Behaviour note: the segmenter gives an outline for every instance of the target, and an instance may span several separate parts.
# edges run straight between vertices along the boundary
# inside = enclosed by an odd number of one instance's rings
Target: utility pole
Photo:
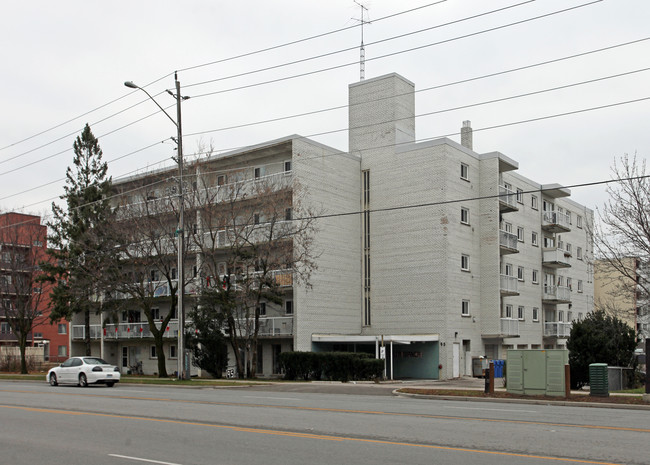
[[[185,328],[185,319],[184,296],[185,291],[184,280],[184,205],[183,178],[183,160],[182,137],[181,110],[181,103],[182,99],[180,91],[180,84],[175,71],[175,78],[177,110],[177,135],[179,179],[179,217],[177,235],[178,233],[178,260],[177,271],[178,283],[177,287],[178,299],[177,303],[178,321],[178,378],[183,379],[187,378],[186,356],[184,332]]]

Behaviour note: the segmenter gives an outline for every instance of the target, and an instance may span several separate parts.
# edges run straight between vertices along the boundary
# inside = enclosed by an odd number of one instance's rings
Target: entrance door
[[[460,343],[453,343],[452,350],[452,377],[457,379],[460,375]]]
[[[127,373],[127,371],[129,367],[129,351],[127,346],[123,346],[122,349],[122,360],[121,364],[122,368],[122,373]]]

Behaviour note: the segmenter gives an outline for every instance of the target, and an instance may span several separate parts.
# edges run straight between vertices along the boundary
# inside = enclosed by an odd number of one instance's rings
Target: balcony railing
[[[260,194],[268,193],[269,189],[273,191],[281,190],[291,186],[292,178],[292,171],[288,171],[265,176],[254,179],[250,179],[208,188],[205,194],[211,203],[216,203],[226,201],[234,201],[239,200]]]
[[[570,223],[570,219],[569,215],[561,212],[549,211],[544,211],[542,219],[542,229],[551,232],[567,232],[571,230]]]
[[[501,334],[505,336],[519,336],[519,320],[512,318],[501,318],[500,320],[501,330]]]
[[[503,230],[499,230],[499,242],[501,249],[503,253],[518,253],[518,237],[516,234]]]
[[[103,333],[104,340],[113,339],[135,339],[152,338],[153,335],[147,322],[139,322],[133,323],[106,324],[104,328],[100,325],[90,325],[90,339],[93,340],[101,339]],[[178,337],[178,320],[171,320],[165,328],[163,337],[175,339]],[[83,340],[85,335],[85,325],[74,325],[72,328],[72,340]],[[159,330],[162,323],[157,321],[156,326]]]
[[[567,303],[571,302],[571,289],[564,286],[544,285],[542,300],[548,303]]]
[[[570,260],[570,254],[560,249],[543,249],[543,266],[554,268],[562,268],[571,267]]]
[[[517,193],[504,186],[499,186],[499,202],[501,207],[501,211],[518,211],[517,200]]]
[[[544,337],[555,337],[562,338],[569,337],[571,329],[572,323],[560,322],[546,322],[544,325]]]
[[[519,295],[518,288],[518,279],[513,276],[503,275],[503,273],[500,277],[500,288],[501,294],[510,295]]]

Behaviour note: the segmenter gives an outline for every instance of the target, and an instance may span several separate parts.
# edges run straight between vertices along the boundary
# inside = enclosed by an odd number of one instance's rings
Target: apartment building
[[[541,184],[519,174],[519,162],[499,152],[479,153],[473,150],[470,122],[463,123],[461,143],[445,138],[416,142],[414,84],[395,73],[349,85],[349,148],[347,153],[295,135],[200,160],[188,167],[187,192],[200,185],[218,189],[233,182],[253,185],[266,177],[302,188],[293,190],[294,200],[318,208],[317,230],[313,238],[318,263],[308,283],[288,279],[282,304],[267,302],[261,317],[257,372],[266,375],[278,374],[277,356],[287,350],[325,351],[330,350],[362,351],[385,357],[387,377],[448,378],[471,374],[473,357],[505,358],[508,348],[564,348],[571,323],[593,309],[592,241],[587,226],[593,219],[592,211],[570,199],[570,191],[555,184]],[[156,354],[151,353],[151,341],[135,310],[123,314],[120,322],[93,321],[95,347],[107,359],[127,369],[137,358],[148,372],[154,371]],[[136,176],[117,184],[123,206],[138,202],[128,195],[136,184],[153,184],[154,179],[172,178],[172,170]],[[185,275],[197,278],[187,289],[189,300],[205,282],[200,252],[186,261]],[[176,364],[176,319],[169,324],[166,349],[171,371]],[[159,311],[162,317],[170,309],[161,286]],[[173,181],[159,182],[159,192],[173,195]],[[191,220],[197,229],[205,228],[200,215]],[[227,173],[237,173],[237,179],[229,179]],[[73,331],[73,342],[80,337]]]
[[[0,295],[2,302],[0,309],[0,346],[4,348],[18,347],[18,340],[10,324],[9,319],[26,320],[34,320],[33,329],[27,336],[27,345],[29,349],[29,356],[38,362],[49,361],[56,362],[65,360],[68,356],[69,339],[67,322],[63,320],[51,323],[49,319],[49,297],[46,284],[38,282],[36,278],[40,261],[47,260],[47,227],[42,224],[39,216],[10,212],[0,215]],[[18,354],[15,350],[10,350],[5,353]]]

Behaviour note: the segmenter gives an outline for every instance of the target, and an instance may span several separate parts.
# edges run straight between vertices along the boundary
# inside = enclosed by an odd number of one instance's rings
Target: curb
[[[437,400],[480,402],[513,403],[517,404],[538,405],[549,405],[594,408],[608,408],[630,410],[650,410],[650,405],[624,404],[606,403],[584,402],[561,401],[529,399],[513,399],[491,398],[460,396],[436,395],[431,395],[407,393],[399,392],[399,389],[392,390],[393,396]]]

